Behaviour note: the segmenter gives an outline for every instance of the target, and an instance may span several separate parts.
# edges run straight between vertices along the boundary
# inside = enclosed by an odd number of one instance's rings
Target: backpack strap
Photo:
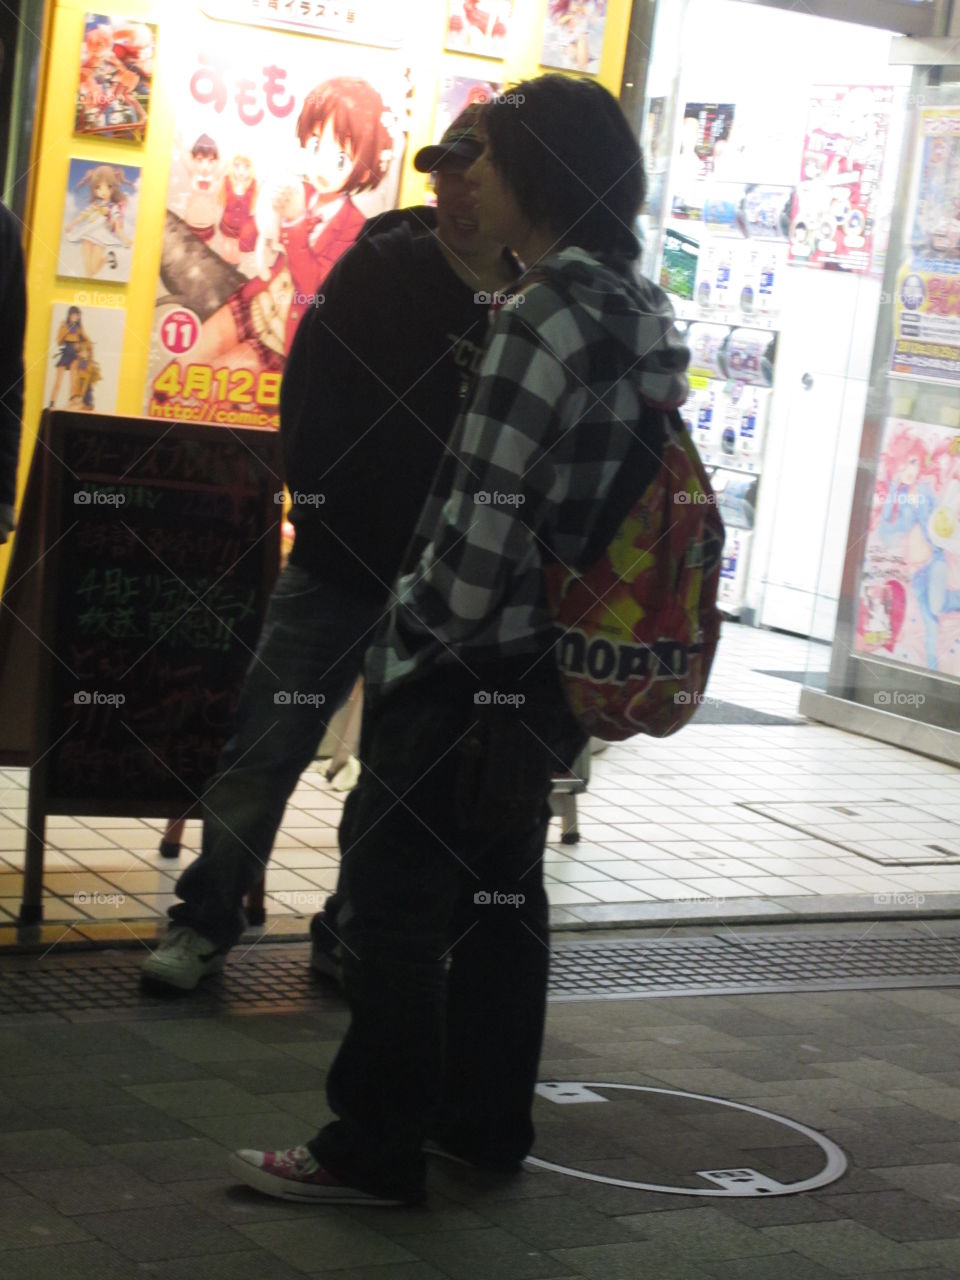
[[[644,403],[638,427],[627,454],[612,482],[602,511],[588,539],[576,570],[585,569],[598,560],[612,541],[631,508],[653,479],[661,465],[668,415],[675,429],[686,430],[677,410],[666,411]]]

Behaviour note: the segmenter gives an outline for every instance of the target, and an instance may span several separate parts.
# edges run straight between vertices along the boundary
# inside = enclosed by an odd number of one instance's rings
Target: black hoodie
[[[297,531],[291,562],[334,584],[369,598],[385,598],[398,570],[449,435],[462,406],[485,342],[489,307],[451,270],[431,233],[437,222],[434,210],[425,207],[391,212],[368,222],[357,241],[327,276],[321,301],[307,311],[297,330],[282,384],[281,431],[287,482],[295,503],[290,517]]]

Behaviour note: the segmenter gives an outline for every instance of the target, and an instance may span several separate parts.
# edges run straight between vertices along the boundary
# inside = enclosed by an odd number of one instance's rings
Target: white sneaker
[[[226,957],[224,951],[218,950],[212,942],[185,924],[173,927],[166,937],[162,939],[141,967],[141,979],[149,983],[158,983],[181,990],[188,991],[195,989],[202,978],[222,971]]]

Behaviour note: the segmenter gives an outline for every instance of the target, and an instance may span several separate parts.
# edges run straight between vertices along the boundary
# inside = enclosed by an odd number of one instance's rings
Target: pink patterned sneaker
[[[398,1206],[414,1203],[423,1197],[380,1196],[345,1185],[317,1161],[306,1145],[282,1151],[260,1151],[245,1149],[231,1154],[228,1162],[230,1170],[242,1182],[265,1194],[283,1199],[356,1205]]]

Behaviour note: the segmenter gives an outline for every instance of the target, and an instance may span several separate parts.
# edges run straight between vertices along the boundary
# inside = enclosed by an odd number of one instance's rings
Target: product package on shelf
[[[724,543],[718,599],[719,606],[725,612],[733,614],[737,613],[742,609],[745,599],[747,575],[751,548],[754,535],[752,531],[728,526]]]

